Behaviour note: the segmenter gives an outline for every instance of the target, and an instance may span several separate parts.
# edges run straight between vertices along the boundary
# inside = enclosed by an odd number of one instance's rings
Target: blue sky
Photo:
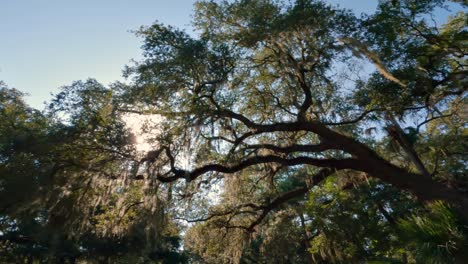
[[[35,107],[42,108],[43,102],[51,98],[50,94],[58,91],[58,87],[71,84],[75,80],[94,78],[107,85],[116,80],[121,80],[123,66],[132,60],[140,58],[141,41],[130,32],[142,25],[148,25],[157,20],[190,31],[191,14],[194,0],[77,0],[73,1],[57,0],[0,0],[0,79],[9,85],[29,94],[26,101]],[[377,0],[329,0],[329,2],[353,9],[358,13],[365,12],[372,12],[377,4]]]
[[[193,1],[189,0],[173,0],[169,1],[155,0],[81,0],[70,1],[57,0],[0,0],[0,78],[10,86],[31,94],[26,100],[35,107],[42,107],[42,103],[51,98],[50,93],[57,92],[58,86],[69,85],[72,81],[92,77],[106,84],[116,80],[122,80],[121,71],[124,65],[129,63],[130,59],[139,57],[141,43],[129,30],[137,29],[140,25],[148,25],[157,20],[180,27],[188,27]]]

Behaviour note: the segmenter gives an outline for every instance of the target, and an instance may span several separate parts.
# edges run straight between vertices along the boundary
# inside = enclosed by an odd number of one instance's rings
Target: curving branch
[[[296,198],[303,197],[312,187],[317,185],[328,177],[337,171],[333,169],[326,168],[319,171],[319,172],[312,176],[312,180],[313,184],[295,189],[282,194],[274,199],[268,204],[262,207],[262,211],[254,221],[248,226],[246,230],[250,232],[254,231],[255,227],[261,223],[269,213],[279,208],[283,204],[291,200]]]
[[[444,115],[444,114],[437,116],[433,116],[430,118],[428,118],[422,122],[417,125],[416,130],[419,134],[421,127],[435,120],[440,119],[441,119],[453,116],[456,113],[451,113]]]
[[[267,163],[277,163],[286,166],[309,165],[320,167],[339,169],[358,169],[359,160],[351,158],[343,159],[319,159],[303,156],[288,159],[273,155],[267,155],[263,156],[259,156],[248,158],[234,165],[210,164],[197,168],[191,171],[176,169],[171,163],[171,172],[173,172],[173,176],[165,177],[161,176],[157,176],[159,181],[166,182],[172,182],[184,177],[187,181],[191,181],[206,173],[213,172],[231,174],[235,173],[252,166]]]
[[[368,116],[368,114],[376,112],[381,112],[388,111],[388,108],[373,108],[375,109],[370,109],[363,112],[358,116],[356,118],[349,120],[345,120],[337,122],[321,122],[322,125],[329,126],[336,126],[353,124],[357,123],[361,121]],[[401,109],[405,111],[416,110],[420,110],[426,108],[426,106],[419,106],[417,107],[408,107]],[[387,107],[395,107],[391,105]]]
[[[311,188],[319,184],[330,175],[334,174],[337,170],[326,168],[325,167],[311,177],[313,184],[304,186],[282,193],[268,203],[261,205],[250,203],[242,204],[220,212],[213,212],[204,217],[192,219],[181,217],[177,217],[174,219],[185,221],[191,223],[208,221],[216,218],[230,216],[225,227],[228,228],[236,228],[243,229],[249,232],[254,232],[256,227],[272,212],[280,208],[284,204],[289,202],[292,200],[302,197],[308,193]],[[229,225],[229,223],[234,217],[243,214],[249,214],[255,216],[250,224],[246,225]]]
[[[263,207],[255,204],[249,203],[247,204],[242,204],[226,210],[218,212],[213,212],[208,215],[203,217],[195,218],[191,219],[183,217],[174,217],[174,219],[179,220],[181,220],[190,223],[205,222],[214,218],[226,216],[234,214],[238,215],[243,214],[251,214],[255,215],[257,214],[257,210],[259,210]],[[251,210],[242,210],[245,208],[251,208]]]
[[[248,145],[244,148],[246,149],[266,149],[281,153],[289,154],[295,152],[322,152],[328,150],[333,149],[331,145],[326,143],[320,143],[322,144],[310,145],[303,145],[295,144],[288,146],[279,146],[272,144],[257,144]]]
[[[279,42],[274,42],[273,44],[278,50],[278,54],[284,55],[289,63],[291,63],[294,69],[294,73],[293,75],[297,80],[301,89],[304,94],[304,99],[302,103],[299,107],[299,111],[297,115],[300,122],[306,120],[306,114],[308,110],[312,105],[313,102],[311,89],[307,83],[305,74],[307,71],[303,66],[303,64],[299,63],[292,55],[284,45],[283,43]]]
[[[357,117],[355,119],[342,121],[338,122],[322,122],[323,125],[336,126],[343,125],[354,124],[361,121],[362,120],[369,114],[375,112],[381,111],[385,111],[387,109],[379,108],[377,109],[372,109],[365,111],[362,113]]]

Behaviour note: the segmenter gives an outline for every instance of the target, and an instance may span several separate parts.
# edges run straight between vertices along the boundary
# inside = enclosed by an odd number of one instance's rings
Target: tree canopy
[[[380,1],[375,13],[358,16],[350,11],[319,1],[236,0],[232,1],[200,1],[195,4],[193,25],[197,36],[160,23],[142,27],[135,33],[143,39],[143,60],[124,67],[128,83],[116,83],[106,87],[94,80],[78,81],[62,89],[42,112],[25,105],[22,93],[1,83],[0,91],[0,260],[8,262],[110,263],[465,263],[468,258],[468,180],[466,171],[467,127],[466,95],[467,79],[467,12],[452,13],[444,22],[437,22],[436,13],[448,4],[468,7],[464,1],[416,0]],[[135,144],[135,133],[125,124],[128,118],[144,115],[157,120],[144,126],[152,150],[140,152]]]

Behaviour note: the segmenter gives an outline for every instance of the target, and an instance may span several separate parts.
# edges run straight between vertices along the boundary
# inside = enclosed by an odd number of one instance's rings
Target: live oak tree
[[[444,24],[437,24],[433,18],[435,10],[443,7],[446,1],[381,1],[375,14],[358,18],[348,11],[332,7],[320,1],[202,1],[197,3],[194,18],[198,38],[181,31],[158,23],[141,29],[136,33],[143,38],[144,60],[127,68],[126,72],[133,80],[133,85],[121,87],[122,110],[142,114],[158,115],[162,117],[151,158],[141,160],[157,181],[170,183],[185,181],[184,198],[198,189],[222,184],[229,189],[237,182],[238,187],[209,210],[202,210],[202,215],[188,214],[185,220],[218,222],[220,227],[258,231],[258,225],[271,213],[292,200],[302,198],[312,188],[333,175],[351,175],[375,179],[401,191],[408,192],[422,204],[440,200],[451,206],[463,221],[468,221],[468,197],[466,193],[466,161],[462,154],[466,149],[466,113],[464,109],[466,84],[466,13],[455,14]],[[293,184],[291,188],[278,188],[283,183]],[[454,145],[452,140],[459,142],[455,151]]]
[[[135,84],[123,93],[130,101],[125,103],[128,111],[160,115],[165,118],[160,125],[162,133],[158,139],[159,151],[155,162],[147,165],[158,167],[154,177],[163,182],[172,182],[183,179],[189,182],[205,182],[220,175],[235,174],[245,169],[269,171],[271,175],[318,167],[314,184],[338,171],[351,170],[363,173],[410,192],[421,201],[441,200],[451,204],[467,219],[467,198],[463,191],[437,181],[437,170],[431,175],[405,130],[401,127],[405,121],[415,123],[419,132],[432,121],[443,118],[462,118],[462,113],[452,104],[462,104],[466,83],[464,14],[459,14],[443,27],[432,26],[425,17],[443,1],[406,1],[382,2],[375,15],[358,19],[348,12],[314,1],[297,1],[289,4],[272,1],[236,1],[232,2],[198,2],[194,24],[199,28],[200,38],[194,38],[179,30],[158,24],[143,28],[138,32],[144,39],[145,60],[128,69],[128,74],[133,76]],[[402,149],[403,158],[386,158],[379,150],[379,141],[364,136],[363,132],[370,124],[386,129],[390,138]],[[353,58],[367,60],[375,66],[376,71],[367,79],[340,80],[335,66],[350,67],[349,62]],[[182,169],[180,159],[190,158],[190,168]],[[303,174],[304,178],[314,179],[313,174]],[[191,156],[183,156],[188,150]],[[257,172],[251,177],[260,177]]]
[[[90,200],[85,205],[101,201],[88,230],[103,228],[103,232],[113,232],[104,227],[114,227],[131,236],[132,227],[156,231],[136,234],[157,234],[146,244],[163,252],[177,252],[177,248],[150,242],[178,232],[178,223],[191,223],[185,235],[184,247],[194,263],[315,263],[372,261],[403,262],[462,262],[466,259],[468,210],[466,163],[466,57],[467,51],[466,12],[451,15],[445,23],[435,21],[435,12],[449,2],[457,2],[466,9],[466,3],[458,1],[424,0],[380,1],[376,13],[359,17],[348,11],[317,1],[238,0],[234,1],[201,1],[195,4],[194,24],[197,36],[157,23],[140,29],[136,33],[143,38],[143,60],[127,67],[125,72],[130,84],[116,83],[109,89],[93,81],[76,83],[57,96],[50,109],[62,132],[77,129],[79,136],[59,144],[59,149],[46,152],[53,165],[59,160],[67,161],[67,169],[52,174],[64,191],[71,191],[69,182],[78,184],[71,198],[84,197]],[[142,155],[134,151],[120,118],[126,114],[148,115],[157,119],[157,124],[150,129],[152,150]],[[82,179],[93,179],[91,183],[112,187],[87,197]],[[59,133],[58,140],[71,138]],[[34,158],[29,165],[38,165]],[[65,216],[63,209],[57,216]]]
[[[448,107],[461,99],[466,85],[464,62],[464,15],[460,14],[441,30],[431,25],[422,17],[442,1],[382,3],[377,14],[360,21],[345,11],[334,9],[320,2],[305,1],[283,4],[272,1],[238,1],[234,2],[198,2],[195,24],[200,29],[200,38],[196,39],[178,30],[158,24],[143,28],[138,33],[144,37],[144,52],[146,60],[128,69],[128,73],[134,76],[135,85],[126,90],[125,95],[134,100],[128,103],[129,110],[163,116],[157,163],[153,163],[159,169],[154,176],[165,183],[182,179],[203,182],[218,175],[236,173],[250,167],[274,166],[273,170],[289,171],[311,166],[318,168],[322,179],[340,170],[352,170],[364,173],[412,193],[422,201],[442,200],[452,204],[467,218],[467,198],[462,191],[439,182],[431,175],[401,127],[401,123],[406,120],[416,123],[419,129],[433,120],[446,117],[442,112],[447,110],[456,117],[462,114]],[[403,150],[406,159],[393,161],[385,158],[378,150],[378,142],[370,142],[361,133],[370,121],[386,128],[389,135]],[[335,66],[339,63],[346,64],[354,56],[371,61],[377,69],[368,80],[356,80],[354,87],[347,87],[336,78]],[[185,158],[183,149],[190,144],[190,168],[182,169],[179,160]]]

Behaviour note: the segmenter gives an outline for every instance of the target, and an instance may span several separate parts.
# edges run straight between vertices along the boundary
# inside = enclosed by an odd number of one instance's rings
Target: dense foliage
[[[43,112],[25,105],[22,93],[1,83],[0,88],[0,260],[9,263],[397,263],[466,263],[468,259],[468,177],[466,172],[467,120],[466,102],[468,38],[466,12],[453,13],[447,18],[435,16],[448,6],[462,10],[468,6],[463,1],[417,0],[380,1],[376,13],[359,16],[321,1],[238,0],[234,1],[200,1],[195,4],[194,25],[198,36],[158,23],[140,29],[136,32],[143,40],[143,60],[125,68],[128,84],[117,82],[106,88],[94,80],[79,81],[62,89]],[[125,123],[140,115],[154,121],[144,124],[144,132],[151,150],[142,152],[135,143],[137,135]]]

